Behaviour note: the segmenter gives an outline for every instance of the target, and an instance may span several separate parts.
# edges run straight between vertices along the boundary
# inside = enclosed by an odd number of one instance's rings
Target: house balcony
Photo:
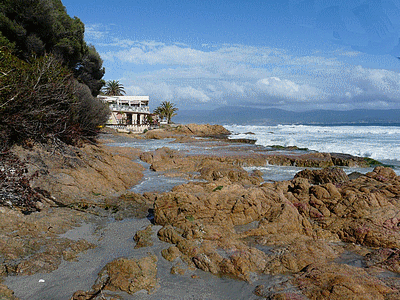
[[[144,113],[150,113],[150,110],[148,106],[143,106],[141,107],[124,105],[110,104],[109,107],[111,111],[118,112],[125,112]]]

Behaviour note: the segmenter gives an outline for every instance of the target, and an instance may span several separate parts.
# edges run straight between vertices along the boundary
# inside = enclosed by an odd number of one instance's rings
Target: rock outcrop
[[[388,250],[375,252],[365,249],[367,265],[371,268],[399,272],[398,253],[400,237],[398,226],[400,219],[400,179],[390,168],[376,167],[374,171],[351,181],[340,169],[326,169],[318,171],[304,171],[291,181],[272,183],[254,184],[231,180],[228,173],[219,177],[207,176],[209,183],[190,183],[176,187],[172,191],[157,196],[154,206],[155,223],[164,226],[158,233],[160,239],[174,245],[162,253],[166,259],[173,260],[178,257],[204,271],[250,281],[254,280],[254,274],[297,274],[289,284],[298,288],[296,294],[313,299],[346,299],[361,295],[378,299],[382,299],[398,293],[397,289],[369,274],[367,269],[334,263],[346,249],[341,242],[354,243],[367,247],[377,247]],[[270,293],[271,299],[282,299],[283,294]]]
[[[66,145],[62,145],[54,150],[50,150],[43,146],[38,145],[31,149],[25,149],[21,147],[15,147],[12,152],[21,159],[25,164],[28,172],[27,177],[36,174],[31,181],[32,188],[39,188],[46,191],[59,202],[67,205],[85,199],[102,198],[111,196],[124,191],[139,181],[142,176],[143,167],[132,161],[131,157],[122,156],[118,154],[114,155],[109,151],[104,150],[101,146],[90,145],[86,144],[82,148],[78,148]]]
[[[222,126],[221,125],[199,124],[188,124],[184,125],[180,125],[173,129],[178,133],[182,134],[191,135],[205,137],[218,137],[227,136],[231,134],[231,132],[226,129]]]
[[[107,264],[99,274],[95,286],[103,286],[103,289],[113,291],[123,291],[129,294],[132,294],[143,289],[150,293],[155,291],[158,287],[157,270],[157,256],[149,256],[141,259],[135,259],[119,258]]]
[[[101,300],[108,296],[105,291],[120,291],[132,294],[140,290],[145,290],[149,293],[154,293],[159,286],[157,276],[157,257],[153,255],[137,259],[119,258],[109,263],[101,270],[95,283],[92,287],[90,291],[84,291],[80,290],[75,292],[70,300],[83,300],[96,299]],[[114,299],[111,295],[109,299]]]

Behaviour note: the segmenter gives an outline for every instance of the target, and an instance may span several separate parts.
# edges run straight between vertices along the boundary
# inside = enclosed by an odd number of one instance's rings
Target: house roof
[[[103,101],[106,102],[111,102],[130,103],[135,104],[144,103],[148,104],[149,100],[149,96],[105,96],[99,95],[98,98]]]

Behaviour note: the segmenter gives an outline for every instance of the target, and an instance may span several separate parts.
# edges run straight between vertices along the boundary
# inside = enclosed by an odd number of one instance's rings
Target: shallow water
[[[170,262],[161,257],[161,250],[172,245],[159,240],[156,235],[161,226],[154,226],[152,239],[155,246],[133,249],[136,243],[133,239],[136,231],[144,229],[151,223],[146,219],[128,219],[120,221],[101,219],[95,224],[84,224],[65,233],[61,237],[77,240],[83,238],[98,245],[97,248],[86,251],[78,256],[78,261],[72,262],[63,261],[59,268],[55,271],[47,274],[37,274],[30,276],[12,276],[5,278],[5,284],[15,291],[15,296],[24,299],[40,300],[47,299],[69,299],[76,290],[89,290],[94,283],[100,270],[109,262],[119,257],[136,258],[136,259],[153,254],[158,257],[157,265],[160,288],[152,294],[148,294],[147,291],[140,291],[132,295],[121,292],[117,294],[126,299],[147,299],[151,300],[164,299],[261,299],[252,293],[256,285],[261,284],[268,285],[271,278],[267,276],[260,277],[254,276],[255,280],[252,284],[228,278],[220,278],[199,270],[187,270],[184,275],[171,275],[169,269],[179,261]]]
[[[143,140],[146,141],[132,139],[126,140],[120,143],[109,144],[110,146],[123,147],[140,147],[143,151],[153,150],[164,147],[167,147],[174,150],[184,151],[189,155],[197,155],[232,156],[248,155],[250,153],[258,153],[279,154],[294,155],[307,153],[311,151],[297,150],[273,150],[268,147],[257,145],[234,143],[226,143],[222,141],[213,141],[201,140],[195,143],[180,143],[176,142],[172,139],[158,140],[154,141],[150,140]],[[263,178],[266,182],[270,182],[286,180],[291,180],[299,171],[306,169],[292,166],[287,166],[267,165],[262,167],[245,167],[244,169],[250,172],[254,170],[260,170],[263,174]],[[169,191],[173,186],[188,182],[181,178],[172,178],[150,173],[152,171],[146,171],[145,175],[146,181],[142,183],[134,188],[136,192],[141,192],[153,190],[159,191],[163,184]],[[362,168],[356,167],[342,167],[346,174],[357,172],[364,174],[373,170],[373,167]],[[400,162],[396,160],[384,160],[381,162],[392,166],[397,175],[400,175]]]
[[[140,161],[136,161],[140,164],[146,169],[143,172],[143,177],[141,181],[137,185],[133,186],[130,190],[136,193],[155,192],[166,192],[171,190],[175,186],[189,182],[189,180],[183,178],[177,177],[173,178],[164,176],[158,172],[153,171],[149,169],[150,164]]]
[[[271,182],[289,180],[293,179],[296,174],[301,171],[305,169],[304,167],[282,166],[270,165],[262,167],[245,167],[244,169],[249,172],[256,170],[262,171],[262,175],[263,179],[267,182]],[[362,168],[356,167],[352,168],[348,167],[341,167],[347,175],[348,175],[354,172],[358,172],[364,174],[373,171],[374,167]],[[316,168],[306,168],[309,169],[318,169]],[[399,173],[400,175],[400,170],[397,170]]]

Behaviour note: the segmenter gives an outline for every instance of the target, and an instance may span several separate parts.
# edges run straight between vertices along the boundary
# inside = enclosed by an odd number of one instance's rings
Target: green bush
[[[91,138],[97,135],[99,128],[105,125],[109,117],[110,111],[108,105],[99,100],[95,97],[93,97],[91,91],[87,85],[75,82],[74,89],[74,94],[77,101],[77,105],[75,105],[74,117],[74,121],[79,124],[79,127],[81,131],[81,135],[86,138]]]
[[[95,135],[98,127],[105,124],[108,114],[108,109],[91,95],[90,91],[86,86],[77,83],[72,74],[63,64],[52,55],[48,55],[35,59],[31,59],[30,63],[21,60],[3,47],[0,51],[0,147],[1,151],[15,143],[19,143],[28,140],[43,142],[50,140],[61,141],[71,144],[75,144],[83,138]]]
[[[82,21],[78,17],[71,18],[60,0],[2,0],[0,3],[0,46],[5,46],[15,50],[15,54],[21,59],[28,61],[32,56],[39,57],[43,56],[47,53],[52,53],[61,59],[62,64],[68,68],[75,76],[79,80],[89,86],[93,95],[97,96],[105,82],[102,79],[105,71],[102,65],[103,62],[94,47],[86,44],[84,37],[85,27]]]

